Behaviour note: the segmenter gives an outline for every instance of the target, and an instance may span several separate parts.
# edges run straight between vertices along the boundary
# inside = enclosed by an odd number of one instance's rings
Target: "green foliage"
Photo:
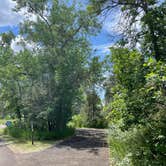
[[[115,79],[115,83],[111,90],[112,95],[113,94],[111,102],[106,106],[105,110],[107,113],[107,119],[109,119],[111,124],[110,129],[109,138],[111,153],[113,157],[113,163],[116,165],[132,165],[136,166],[145,165],[143,166],[152,165],[166,165],[165,154],[165,150],[166,148],[164,143],[165,139],[165,134],[166,130],[165,123],[166,125],[165,117],[166,99],[165,82],[166,68],[165,63],[160,61],[158,62],[153,58],[146,58],[145,63],[141,58],[140,54],[134,51],[130,51],[126,49],[117,48],[112,51],[112,55],[113,69]]]
[[[144,61],[142,56],[137,50],[129,51],[129,50],[124,48],[120,48],[116,49],[117,48],[113,48],[111,49],[112,55],[111,60],[113,64],[113,73],[115,74],[115,78],[118,84],[119,84],[128,91],[128,92],[133,90],[142,85],[144,80],[143,63]]]
[[[66,138],[70,136],[73,136],[75,132],[75,129],[71,127],[67,127],[62,131],[51,131],[53,132],[45,131],[37,131],[35,134],[35,138],[38,140],[56,140]]]
[[[71,121],[69,121],[68,126],[70,127],[77,128],[86,127],[86,123],[87,117],[85,113],[81,113],[77,115],[73,115]]]
[[[75,115],[74,115],[69,123],[69,125],[76,127],[88,127],[99,128],[103,128],[107,127],[107,121],[105,121],[102,102],[99,95],[98,89],[103,82],[104,78],[103,74],[104,72],[104,61],[101,61],[98,56],[97,58],[96,56],[91,59],[90,60],[88,69],[86,74],[89,76],[89,77],[84,85],[84,87],[81,87],[82,91],[83,91],[82,100],[80,104],[78,106],[78,102],[75,106],[77,106],[73,112],[77,114]]]
[[[35,127],[34,134],[34,140],[56,140],[68,137],[73,135],[75,131],[74,128],[68,127],[66,128],[62,131],[51,131],[51,132],[47,130],[40,130],[36,128]],[[15,123],[15,124],[5,129],[4,133],[9,135],[15,138],[23,140],[31,140],[32,133],[31,129],[27,126],[25,125],[27,124],[20,123],[22,124],[18,123]]]
[[[12,38],[13,40],[15,36],[14,35],[10,30],[8,33],[4,33],[0,35],[1,37],[0,45],[4,47],[9,46],[10,46],[10,45],[12,41]]]
[[[110,153],[111,159],[111,164],[119,166],[132,166],[131,159],[131,154],[129,150],[130,149],[129,147],[128,138],[132,137],[131,136],[131,132],[129,136],[129,132],[123,132],[120,127],[122,126],[122,122],[120,122],[116,124],[111,124],[109,127],[109,135],[108,140],[110,149],[111,149]]]
[[[98,128],[105,128],[107,126],[107,122],[105,120],[103,109],[102,103],[101,100],[96,92],[93,90],[92,92],[88,92],[87,95],[87,105],[85,109],[85,112],[87,116],[86,125],[87,127]]]
[[[14,125],[13,125],[9,127],[5,128],[4,133],[5,134],[7,134],[15,138],[19,139],[23,139],[28,140],[29,139],[30,141],[31,137],[31,130],[26,127],[26,128],[19,125],[21,124],[16,124]]]
[[[142,126],[134,127],[127,131],[123,131],[121,128],[124,126],[115,125],[111,125],[110,128],[109,136],[109,140],[111,151],[112,162],[116,165],[123,165],[138,166],[142,165],[145,166],[149,165],[149,164],[153,166],[158,165],[165,165],[166,161],[164,155],[165,151],[165,147],[164,143],[165,139],[165,136],[160,133],[161,129],[159,126],[145,126],[147,127]]]
[[[8,43],[8,47],[2,45],[0,48],[0,97],[1,105],[3,112],[19,119],[20,122],[24,121],[27,125],[33,122],[38,130],[42,130],[52,132],[56,131],[60,133],[65,130],[66,126],[72,115],[73,111],[73,106],[81,96],[80,91],[81,87],[88,81],[88,77],[92,74],[89,64],[90,54],[90,46],[88,40],[88,35],[95,35],[98,31],[99,25],[96,18],[88,14],[86,10],[78,9],[76,4],[69,5],[64,1],[58,1],[40,0],[36,1],[32,0],[24,1],[17,1],[16,12],[26,7],[30,13],[34,13],[37,17],[37,21],[34,21],[27,19],[20,25],[20,33],[26,42],[23,42],[23,52],[15,53],[10,49],[11,35],[4,34],[3,40]],[[26,43],[33,43],[38,48],[31,51],[26,49]],[[95,61],[97,65],[98,59]]]
[[[107,117],[106,115],[106,119],[109,121],[110,119],[116,123],[118,121],[122,118],[122,113],[127,110],[125,101],[126,93],[122,93],[120,94],[115,94],[113,97],[113,99],[110,104],[106,105],[105,109],[104,112],[105,110]],[[115,88],[117,88],[116,86]]]
[[[165,50],[165,34],[166,30],[165,27],[166,23],[165,19],[166,15],[166,3],[165,1],[147,0],[143,0],[138,2],[137,0],[116,0],[118,1],[110,0],[90,0],[90,4],[88,8],[90,12],[100,14],[102,13],[107,15],[116,8],[120,9],[124,17],[124,21],[125,23],[122,28],[123,38],[122,40],[124,45],[129,45],[133,48],[134,47],[135,49],[137,42],[141,43],[141,49],[145,57],[146,56],[153,56],[156,60],[160,60],[165,61],[165,55],[166,57]],[[139,27],[134,25],[139,24],[140,27]]]
[[[106,85],[107,91],[106,92],[107,102],[105,107],[106,117],[111,123],[110,136],[110,150],[113,157],[114,165],[152,166],[161,165],[166,165],[165,154],[165,150],[166,148],[164,144],[165,138],[165,129],[166,123],[165,118],[166,104],[166,85],[165,81],[166,71],[166,67],[165,63],[166,57],[165,45],[166,39],[165,35],[166,15],[166,5],[165,1],[145,0],[139,1],[135,0],[131,1],[127,0],[120,0],[116,1],[112,0],[91,0],[88,9],[90,12],[99,14],[101,13],[108,14],[108,11],[113,11],[116,7],[120,9],[125,19],[124,29],[122,30],[123,36],[121,40],[116,47],[111,49],[111,61],[113,64],[113,72],[107,86]],[[136,46],[136,44],[140,44],[139,51],[133,50]],[[134,26],[139,24],[139,28]],[[113,78],[113,82],[110,82],[111,78]]]
[[[89,128],[106,128],[108,124],[108,121],[106,121],[105,116],[103,111],[101,109],[99,112],[95,112],[95,116],[92,120],[91,117],[91,115],[87,111],[86,109],[88,108],[84,108],[79,114],[75,115],[73,115],[71,121],[69,121],[68,125],[69,127],[78,128],[86,127]],[[91,111],[90,112],[91,114]]]
[[[166,19],[166,2],[163,2],[162,4],[149,9],[144,16],[141,21],[143,22],[143,32],[145,35],[142,47],[145,55],[154,56],[159,62],[159,60],[166,61],[165,45],[166,43],[165,37],[166,35],[166,27],[165,29],[166,22],[165,17]]]

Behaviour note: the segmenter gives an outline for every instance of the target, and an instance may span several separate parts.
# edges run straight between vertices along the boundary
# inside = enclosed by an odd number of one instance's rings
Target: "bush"
[[[75,131],[74,128],[69,127],[67,128],[62,131],[54,131],[38,130],[34,130],[34,139],[37,140],[56,140],[60,139],[73,135]],[[5,134],[7,134],[15,138],[19,139],[30,140],[32,135],[31,129],[23,125],[22,125],[15,124],[5,129]]]
[[[20,127],[18,126],[9,126],[11,127],[7,127],[4,131],[4,133],[9,135],[15,138],[17,138],[22,139],[22,138],[27,140],[31,138],[31,131],[29,129]]]
[[[56,140],[64,138],[71,136],[75,133],[75,129],[73,128],[69,128],[69,127],[65,129],[62,130],[64,131],[50,131],[52,132],[46,131],[36,131],[35,134],[35,138],[38,140],[50,140],[54,139]]]
[[[88,127],[93,128],[106,128],[107,126],[107,121],[103,118],[105,117],[101,116],[95,117],[95,119],[90,121],[89,119],[88,121],[87,115],[85,113],[81,113],[77,115],[75,115],[73,116],[71,121],[68,124],[69,127],[76,128]]]
[[[115,166],[121,166],[119,165],[126,166],[159,166],[166,165],[166,160],[165,156],[166,152],[166,146],[165,142],[166,138],[165,135],[166,129],[164,121],[163,122],[162,124],[160,118],[160,126],[158,122],[154,121],[153,121],[145,126],[140,126],[142,125],[132,127],[128,130],[124,131],[122,129],[122,125],[118,125],[118,124],[110,126],[109,135],[109,142],[112,161]],[[162,115],[163,119],[164,120],[164,116],[163,117]]]
[[[69,127],[76,128],[86,127],[86,122],[87,118],[85,113],[79,113],[81,114],[74,115],[71,120],[68,124]]]
[[[107,127],[107,121],[103,119],[105,118],[101,117],[97,117],[97,118],[91,121],[90,121],[87,123],[87,127],[93,128],[97,128],[102,129]]]
[[[118,166],[131,166],[131,160],[130,156],[131,156],[129,149],[129,143],[127,137],[128,133],[121,130],[121,124],[111,124],[110,127],[109,131],[109,135],[108,140],[110,149],[110,153],[112,161],[111,161],[113,165]]]

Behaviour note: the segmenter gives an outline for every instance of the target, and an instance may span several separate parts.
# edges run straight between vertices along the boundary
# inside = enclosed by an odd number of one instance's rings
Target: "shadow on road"
[[[98,153],[99,148],[104,147],[108,147],[106,141],[106,132],[103,130],[87,129],[89,130],[81,129],[77,129],[75,136],[72,137],[66,140],[65,140],[54,147],[61,148],[62,148],[66,147],[69,151],[71,147],[72,148],[79,150],[83,150],[87,149],[89,153],[94,153],[96,156]]]

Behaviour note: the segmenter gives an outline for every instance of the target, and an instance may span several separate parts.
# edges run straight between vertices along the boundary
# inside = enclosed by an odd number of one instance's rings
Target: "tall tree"
[[[142,43],[142,41],[145,47],[146,51],[144,50],[149,56],[151,56],[155,57],[157,61],[161,60],[165,61],[166,57],[164,49],[165,41],[165,27],[166,23],[165,20],[166,14],[165,10],[166,6],[166,2],[161,3],[161,4],[156,0],[114,0],[102,0],[104,1],[96,0],[91,0],[91,5],[89,6],[89,10],[91,11],[99,14],[104,12],[107,14],[112,10],[116,8],[121,10],[122,14],[124,18],[123,21],[125,21],[124,29],[123,34],[124,36],[124,40],[130,42],[130,44],[136,43],[138,42]]]
[[[90,54],[90,47],[87,38],[90,35],[94,35],[98,30],[99,25],[96,19],[85,10],[77,8],[76,4],[69,5],[64,2],[57,0],[52,1],[46,0],[37,0],[20,1],[16,0],[17,4],[16,11],[18,11],[25,7],[31,13],[36,15],[37,19],[32,21],[28,19],[23,23],[22,22],[20,32],[26,42],[34,43],[39,49],[31,51],[29,50],[25,50],[19,53],[14,56],[14,62],[16,70],[18,70],[18,78],[14,78],[14,81],[18,80],[19,84],[16,88],[21,89],[22,98],[20,99],[23,107],[20,112],[22,116],[28,120],[36,121],[38,119],[41,123],[37,123],[36,126],[40,127],[42,123],[42,128],[48,127],[48,131],[57,129],[57,130],[61,131],[65,128],[68,121],[71,117],[72,110],[72,106],[79,93],[79,90],[82,84],[86,79],[85,74],[87,69],[88,61]]]

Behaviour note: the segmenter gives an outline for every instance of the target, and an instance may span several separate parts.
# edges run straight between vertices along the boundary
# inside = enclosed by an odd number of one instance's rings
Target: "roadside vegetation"
[[[65,138],[73,135],[76,128],[84,127],[95,128],[108,128],[108,142],[110,149],[110,158],[112,166],[162,166],[166,165],[166,2],[153,0],[90,0],[88,6],[84,7],[80,4],[74,2],[70,4],[66,1],[54,0],[15,0],[17,4],[14,11],[18,12],[26,8],[29,13],[36,16],[35,21],[29,17],[20,24],[19,29],[21,51],[15,51],[11,49],[11,44],[17,37],[11,32],[1,34],[0,43],[0,116],[3,118],[10,117],[12,124],[8,127],[4,129],[0,129],[0,136],[5,135],[14,139],[16,141],[10,147],[21,151],[26,148],[28,152],[32,151],[41,150],[45,147],[49,147],[57,140]],[[102,18],[110,18],[115,17],[115,12],[121,14],[120,21],[118,27],[114,27],[113,35],[116,34],[116,42],[109,47],[110,53],[104,55],[93,50],[89,38],[98,34],[102,27]],[[0,120],[0,124],[4,124],[5,120]]]
[[[33,135],[33,140],[41,140],[60,139],[68,136],[74,134],[74,129],[67,126],[78,105],[86,94],[84,86],[86,81],[89,83],[85,86],[89,87],[89,91],[91,91],[93,77],[95,77],[91,70],[91,65],[101,64],[100,63],[97,58],[91,57],[91,51],[89,43],[87,39],[88,35],[95,35],[98,31],[99,25],[96,18],[88,14],[86,10],[79,9],[73,4],[69,7],[65,1],[60,3],[57,1],[53,1],[51,8],[48,6],[47,1],[38,2],[34,1],[23,2],[17,1],[17,5],[14,9],[18,12],[23,8],[27,8],[29,12],[36,15],[37,20],[31,20],[27,18],[20,26],[20,34],[23,38],[22,42],[22,51],[18,52],[14,52],[11,48],[11,43],[15,38],[14,34],[11,32],[1,34],[0,59],[0,93],[1,111],[3,117],[10,116],[16,121],[11,126],[5,129],[5,134],[11,135],[12,137],[30,140]],[[32,43],[32,49],[27,49],[26,45]]]
[[[120,24],[121,32],[119,32],[122,36],[120,41],[114,46],[110,48],[111,53],[108,58],[112,66],[112,71],[108,80],[106,92],[108,101],[105,107],[105,111],[107,112],[106,118],[109,123],[109,136],[110,154],[112,165],[119,166],[157,166],[166,165],[166,104],[166,24],[166,1],[161,1],[150,0],[142,1],[131,1],[125,0],[121,1],[107,0],[91,0],[91,5],[89,6],[89,10],[98,14],[102,14],[109,16],[117,9],[121,14],[123,23]]]

